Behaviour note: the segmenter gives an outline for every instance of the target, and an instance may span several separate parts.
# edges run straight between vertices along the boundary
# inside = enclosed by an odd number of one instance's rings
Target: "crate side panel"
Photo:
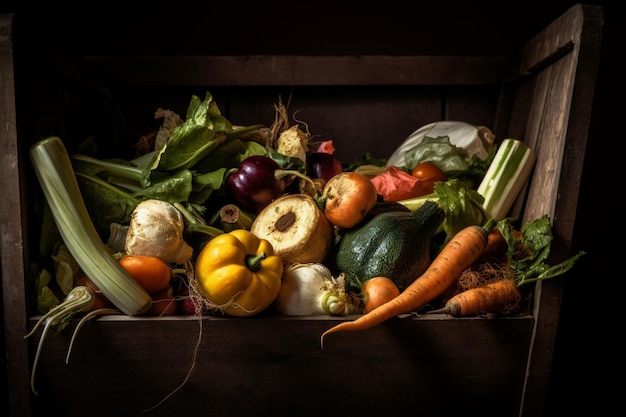
[[[5,411],[13,410],[26,416],[30,411],[30,395],[20,387],[28,384],[28,346],[23,337],[27,330],[27,318],[28,304],[26,279],[28,260],[26,253],[28,241],[25,237],[27,233],[24,213],[27,206],[23,200],[23,165],[20,160],[22,154],[18,138],[13,41],[14,16],[0,14],[0,92],[0,148],[3,152],[0,156],[0,195],[4,196],[0,209],[0,236],[2,241],[0,246],[1,264],[0,277],[2,284],[0,292],[2,296],[0,319],[3,324],[3,333],[0,340],[3,357],[2,366],[7,366],[1,374],[4,379],[0,385],[7,395],[2,407]]]
[[[395,319],[364,332],[330,335],[321,349],[319,335],[338,321],[312,318],[301,320],[265,318],[203,320],[202,337],[194,368],[184,386],[150,415],[227,416],[235,415],[262,416],[325,415],[371,415],[375,414],[445,416],[472,410],[473,415],[496,416],[515,416],[520,397],[532,319],[526,316],[506,319],[439,320],[435,319]],[[36,415],[49,415],[54,410],[67,416],[82,415],[87,408],[93,416],[138,416],[164,398],[184,380],[191,364],[199,329],[197,320],[138,320],[131,323],[109,318],[88,323],[81,331],[68,365],[63,364],[70,336],[69,332],[51,335],[45,347],[37,379],[39,394],[35,401]]]
[[[558,22],[572,31],[572,52],[552,65],[549,99],[546,105],[546,118],[541,128],[560,136],[560,157],[555,174],[558,178],[558,187],[553,190],[553,241],[549,261],[555,263],[572,256],[571,247],[584,159],[586,151],[593,98],[598,68],[603,17],[601,8],[597,6],[577,5],[568,11]],[[566,275],[554,280],[549,280],[537,286],[537,297],[541,296],[541,302],[535,305],[536,324],[524,396],[523,415],[536,415],[545,404],[558,322],[563,291],[563,281]]]
[[[186,86],[203,85],[226,86],[319,86],[378,85],[387,86],[408,85],[497,85],[501,83],[504,69],[508,64],[508,57],[496,56],[360,56],[310,56],[288,55],[277,56],[261,55],[245,56],[119,56],[113,57],[91,56],[85,58],[106,73],[127,84],[159,86],[163,85]],[[457,69],[464,68],[464,72]]]

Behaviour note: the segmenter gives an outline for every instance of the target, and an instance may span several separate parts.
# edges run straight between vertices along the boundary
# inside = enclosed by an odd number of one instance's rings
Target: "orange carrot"
[[[352,321],[343,322],[324,332],[321,337],[322,348],[324,337],[332,333],[344,331],[366,330],[387,320],[398,315],[418,310],[439,296],[454,283],[460,273],[470,266],[482,256],[488,242],[487,235],[495,226],[496,222],[492,219],[483,227],[474,225],[466,227],[454,235],[429,266],[427,270],[405,289],[399,296]]]
[[[509,312],[517,308],[521,299],[521,294],[518,286],[514,279],[507,278],[487,283],[464,291],[449,299],[441,309],[432,310],[428,313],[440,313],[449,314],[456,317],[478,314],[497,314]]]
[[[485,257],[502,258],[506,257],[508,246],[506,241],[504,237],[498,228],[494,227],[488,234],[488,242],[484,252]]]

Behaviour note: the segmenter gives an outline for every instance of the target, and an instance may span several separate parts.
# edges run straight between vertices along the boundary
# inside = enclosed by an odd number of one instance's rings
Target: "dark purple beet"
[[[306,163],[307,174],[310,178],[315,179],[321,178],[327,181],[337,174],[343,171],[340,161],[335,158],[332,154],[321,152],[307,154]]]
[[[284,194],[286,183],[281,179],[276,179],[274,171],[282,169],[280,165],[271,158],[261,155],[254,155],[243,160],[240,164],[238,170],[231,173],[226,180],[226,190],[240,208],[247,211],[258,213],[275,199]]]

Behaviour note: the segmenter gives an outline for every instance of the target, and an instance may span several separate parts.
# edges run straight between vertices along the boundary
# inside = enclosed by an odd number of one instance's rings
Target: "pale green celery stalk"
[[[415,211],[420,207],[427,201],[438,201],[439,197],[437,193],[433,193],[422,196],[398,201],[398,202],[406,207],[411,211]]]
[[[30,150],[30,157],[37,177],[58,229],[65,244],[83,271],[115,306],[125,314],[134,315],[145,313],[150,307],[152,302],[151,296],[140,285],[114,258],[100,238],[85,206],[70,158],[62,141],[57,137],[50,137],[33,145]]]
[[[498,221],[505,218],[533,169],[536,158],[532,150],[520,140],[512,139],[504,139],[498,149],[495,156],[477,190],[485,199],[483,206],[486,212]]]
[[[75,170],[81,173],[95,175],[105,173],[112,178],[115,178],[120,184],[134,184],[141,189],[141,184],[144,168],[140,166],[135,166],[128,164],[113,162],[102,160],[85,155],[75,154],[70,157]]]

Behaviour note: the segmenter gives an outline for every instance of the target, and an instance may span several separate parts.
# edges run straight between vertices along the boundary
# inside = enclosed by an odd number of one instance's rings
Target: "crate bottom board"
[[[60,333],[52,330],[46,338],[35,377],[38,395],[33,398],[33,415],[49,415],[53,410],[67,416],[80,415],[100,416],[179,415],[193,416],[394,415],[442,416],[456,414],[491,416],[518,415],[533,324],[533,316],[525,316],[490,319],[482,318],[451,319],[441,315],[394,319],[366,331],[337,333],[326,337],[323,350],[320,344],[320,334],[344,318],[322,317],[293,318],[279,317],[228,318],[205,318],[201,321],[193,317],[155,318],[110,316],[87,322],[75,340],[68,365],[65,360],[75,323]],[[184,381],[191,366],[201,327],[202,331],[194,366],[183,387],[149,413],[143,412],[161,401]],[[38,332],[31,340],[31,353],[35,350],[39,336]]]

